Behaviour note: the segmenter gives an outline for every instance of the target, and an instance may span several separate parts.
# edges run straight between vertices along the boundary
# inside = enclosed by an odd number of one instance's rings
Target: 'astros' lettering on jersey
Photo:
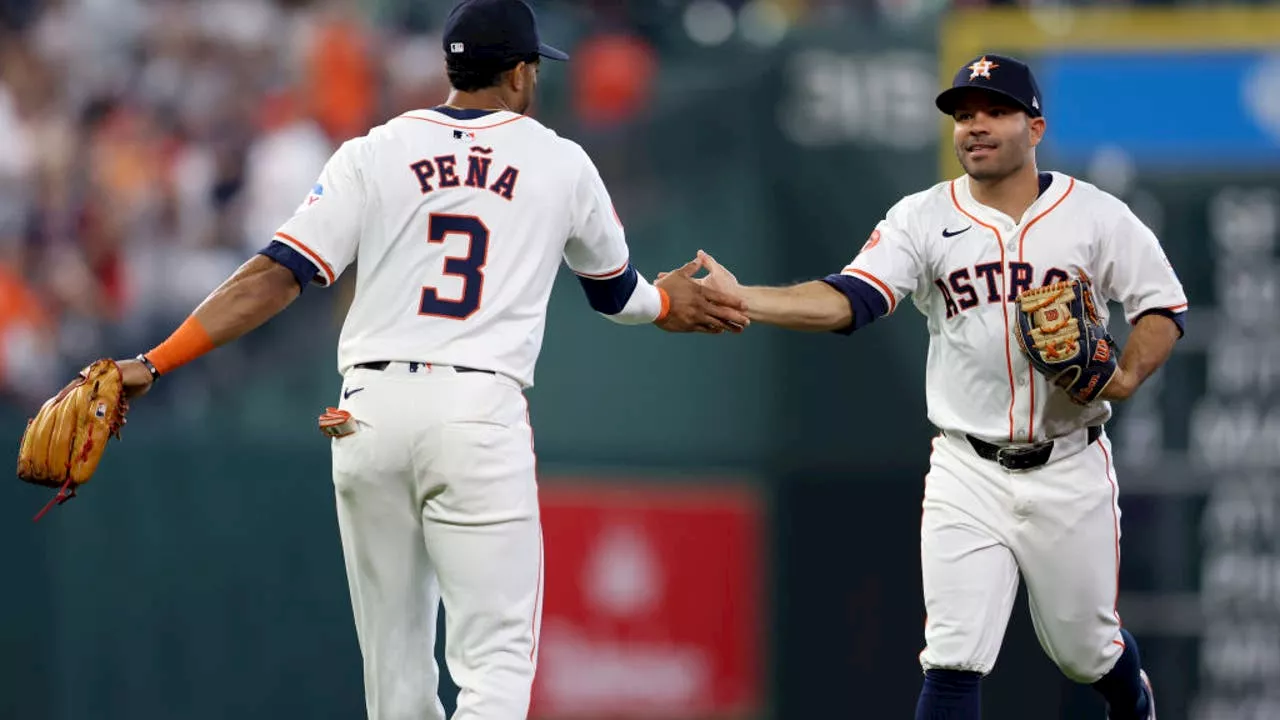
[[[1152,311],[1170,316],[1180,325],[1188,300],[1156,237],[1120,200],[1094,186],[1057,172],[1041,175],[1042,194],[1020,220],[975,202],[966,176],[907,197],[892,207],[843,274],[861,279],[881,295],[890,313],[908,294],[927,321],[930,337],[927,367],[927,400],[930,421],[940,429],[968,433],[990,441],[1025,442],[1057,437],[1086,425],[1104,422],[1111,412],[1108,402],[1081,408],[1034,370],[1021,353],[1015,337],[1015,299],[1021,291],[1085,274],[1092,281],[1099,311],[1106,322],[1108,300],[1120,302],[1129,323]]]
[[[339,371],[363,362],[397,359],[492,369],[530,386],[544,330],[547,303],[561,259],[582,277],[610,279],[630,273],[625,235],[597,169],[582,148],[526,116],[508,112],[449,111],[443,108],[410,112],[345,143],[329,161],[313,191],[273,239],[308,257],[317,269],[315,283],[331,285],[358,256],[356,291],[338,343]]]

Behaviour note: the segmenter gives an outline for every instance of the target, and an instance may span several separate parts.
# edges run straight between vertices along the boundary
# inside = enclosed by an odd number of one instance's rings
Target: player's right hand
[[[655,323],[664,330],[670,332],[700,332],[716,334],[726,331],[739,332],[749,324],[745,302],[738,296],[694,279],[694,275],[705,266],[701,252],[699,256],[677,270],[661,274],[655,285],[665,291],[669,297],[670,307],[665,318]]]
[[[741,287],[735,275],[703,250],[699,250],[696,259],[708,271],[708,275],[699,280],[703,285],[722,292],[738,297],[742,296]]]

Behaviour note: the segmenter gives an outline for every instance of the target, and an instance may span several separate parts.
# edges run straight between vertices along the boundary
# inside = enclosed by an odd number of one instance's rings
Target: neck
[[[970,191],[975,200],[983,205],[1000,211],[1018,221],[1039,196],[1039,180],[1037,167],[1034,162],[1029,162],[1016,172],[1002,178],[990,180],[979,180],[970,178]]]
[[[488,89],[472,92],[465,92],[454,89],[450,93],[445,105],[459,109],[468,110],[505,110],[514,111],[498,91],[494,89]]]

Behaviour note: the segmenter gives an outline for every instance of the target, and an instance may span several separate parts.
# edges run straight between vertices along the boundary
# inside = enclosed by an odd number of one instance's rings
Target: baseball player
[[[357,259],[355,296],[341,333],[337,361],[344,380],[340,405],[320,418],[331,436],[338,519],[364,671],[368,717],[378,720],[443,719],[434,654],[437,605],[443,600],[447,622],[447,663],[460,689],[454,720],[511,720],[526,717],[537,656],[543,581],[543,560],[532,433],[523,390],[532,385],[553,281],[562,260],[577,274],[591,307],[618,324],[650,324],[673,332],[738,330],[748,322],[739,300],[694,282],[695,261],[651,284],[630,264],[627,241],[600,176],[585,151],[524,114],[535,97],[540,57],[566,61],[568,55],[540,42],[534,13],[523,0],[464,0],[449,14],[442,38],[452,92],[446,105],[407,113],[345,144],[332,156],[309,196],[262,250],[208,297],[169,339],[134,360],[119,363],[129,392],[142,394],[155,379],[259,326],[288,306],[309,283],[328,287]]]
[[[1111,445],[1103,429],[1114,401],[1126,399],[1165,361],[1182,331],[1187,299],[1156,238],[1119,199],[1066,174],[1037,171],[1035,149],[1045,134],[1044,102],[1029,67],[1011,57],[984,55],[963,66],[935,104],[954,120],[954,147],[966,175],[905,198],[889,210],[851,263],[838,274],[789,287],[744,287],[710,256],[701,256],[711,272],[704,282],[746,299],[750,320],[793,329],[851,332],[895,310],[910,295],[930,331],[926,387],[929,418],[937,428],[924,495],[921,537],[926,646],[919,658],[925,674],[916,720],[972,720],[980,717],[979,684],[996,660],[1021,576],[1027,583],[1031,613],[1043,649],[1067,676],[1100,691],[1112,720],[1155,720],[1155,704],[1134,638],[1123,628],[1117,610],[1120,520]],[[1019,342],[1019,299],[1043,293],[1065,299],[1069,279],[1091,281],[1097,324],[1105,332],[1107,301],[1118,301],[1134,328],[1118,362],[1101,339],[1083,357],[1078,388],[1068,375],[1056,382],[1038,372]],[[1059,309],[1040,305],[1057,331],[1063,327]]]

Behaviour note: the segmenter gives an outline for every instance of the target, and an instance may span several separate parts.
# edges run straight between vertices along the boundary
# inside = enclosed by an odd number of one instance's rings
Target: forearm
[[[193,315],[205,329],[214,346],[219,346],[230,342],[255,329],[286,308],[301,292],[291,270],[262,255],[255,255],[217,288],[196,308]]]
[[[579,276],[579,281],[592,308],[609,320],[624,325],[636,325],[650,323],[662,318],[669,303],[669,298],[664,298],[663,292],[650,283],[629,264],[622,273],[616,276],[604,278],[585,276]]]
[[[300,293],[300,287],[292,270],[263,255],[256,255],[244,264],[202,302],[188,319],[166,340],[145,354],[146,358],[155,368],[158,374],[165,374],[191,361],[217,347],[232,341],[263,324],[290,304]]]
[[[741,293],[747,304],[747,311],[751,320],[794,330],[818,332],[836,330],[847,327],[853,320],[850,303],[844,294],[822,281],[811,281],[788,287],[741,287]]]
[[[1143,382],[1166,362],[1180,334],[1177,325],[1166,316],[1151,314],[1142,317],[1135,326],[1121,355],[1117,376],[1103,393],[1103,398],[1109,400],[1123,400],[1132,395]]]

